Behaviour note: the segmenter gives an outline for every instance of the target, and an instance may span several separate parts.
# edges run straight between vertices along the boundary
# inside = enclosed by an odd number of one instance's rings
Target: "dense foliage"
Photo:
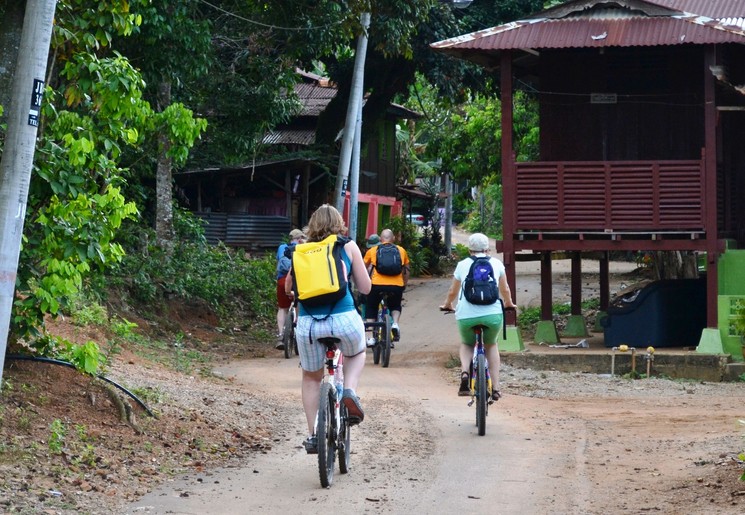
[[[177,210],[173,222],[180,236],[171,254],[158,246],[153,232],[164,201],[155,191],[162,164],[175,167],[244,163],[262,153],[261,135],[296,114],[298,106],[290,91],[297,78],[296,67],[328,73],[338,84],[339,94],[319,123],[317,156],[333,169],[334,151],[328,151],[343,122],[361,12],[372,13],[366,74],[366,126],[372,129],[390,101],[407,95],[419,72],[422,78],[417,87],[431,105],[418,107],[435,113],[423,130],[411,128],[407,177],[430,176],[445,168],[460,179],[486,186],[499,175],[494,166],[499,136],[488,117],[499,112],[491,83],[480,68],[432,52],[429,43],[519,17],[540,7],[535,0],[475,0],[467,11],[455,11],[439,0],[378,0],[261,2],[250,0],[229,0],[152,2],[148,0],[60,0],[57,6],[43,112],[20,261],[11,341],[43,336],[45,316],[61,314],[82,292],[105,297],[107,284],[124,287],[133,300],[154,302],[172,295],[203,298],[225,318],[243,316],[271,318],[262,300],[272,295],[272,260],[250,259],[223,248],[206,246],[195,221]],[[412,232],[410,244],[418,271],[436,271],[442,247],[438,230],[428,230],[418,244]],[[418,139],[428,143],[428,153],[420,153]],[[427,205],[428,216],[434,219],[436,203]],[[413,231],[402,220],[399,232]],[[470,169],[462,167],[463,161],[474,161]],[[465,108],[452,107],[465,100]],[[7,2],[0,1],[2,15]]]

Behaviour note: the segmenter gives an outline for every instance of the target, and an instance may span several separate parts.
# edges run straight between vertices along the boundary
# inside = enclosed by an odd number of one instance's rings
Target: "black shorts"
[[[367,296],[365,313],[367,319],[374,319],[378,311],[378,307],[383,293],[387,293],[387,305],[390,311],[395,311],[402,312],[402,307],[401,305],[404,286],[382,285],[372,285],[370,292]]]

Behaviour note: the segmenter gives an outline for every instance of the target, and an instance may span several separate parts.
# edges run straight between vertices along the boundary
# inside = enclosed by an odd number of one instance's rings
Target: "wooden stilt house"
[[[581,252],[601,252],[601,309],[608,308],[608,253],[612,251],[694,251],[706,256],[706,326],[717,328],[718,262],[726,248],[745,248],[745,98],[745,2],[733,0],[573,0],[521,20],[431,44],[434,50],[478,63],[498,73],[501,82],[502,120],[503,239],[497,249],[503,251],[509,282],[515,290],[515,259],[530,250],[542,259],[542,318],[551,320],[551,251],[572,253],[572,314],[579,314]],[[540,161],[517,163],[513,149],[512,94],[518,87],[536,94],[540,105]]]

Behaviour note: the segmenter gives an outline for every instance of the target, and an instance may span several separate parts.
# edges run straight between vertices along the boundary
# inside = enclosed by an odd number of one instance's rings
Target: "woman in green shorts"
[[[474,258],[487,256],[489,252],[489,244],[488,237],[481,233],[474,233],[469,238],[468,246],[471,256],[459,262],[456,267],[453,281],[441,310],[453,310],[453,303],[458,300],[455,314],[462,342],[460,346],[461,376],[459,395],[464,396],[469,395],[470,365],[473,357],[474,335],[472,328],[478,325],[483,325],[487,327],[483,334],[486,356],[489,363],[494,387],[492,400],[499,400],[499,377],[500,359],[497,344],[497,337],[502,327],[503,315],[501,302],[487,305],[478,305],[468,302],[462,295],[462,283],[468,274]],[[499,292],[505,308],[515,308],[512,298],[503,263],[494,257],[489,257],[489,261],[494,272],[494,277],[498,279]]]

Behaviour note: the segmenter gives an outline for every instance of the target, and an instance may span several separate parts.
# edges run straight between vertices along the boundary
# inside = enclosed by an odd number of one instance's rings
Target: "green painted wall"
[[[729,249],[719,258],[718,267],[718,289],[719,295],[745,295],[745,250],[739,249]]]

